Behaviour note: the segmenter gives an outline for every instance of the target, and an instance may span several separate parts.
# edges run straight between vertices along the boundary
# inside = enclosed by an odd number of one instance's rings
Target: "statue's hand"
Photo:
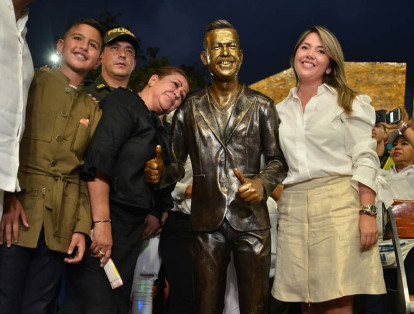
[[[158,183],[162,175],[164,169],[164,165],[162,157],[162,149],[160,145],[156,146],[155,154],[155,158],[150,160],[146,162],[146,165],[144,170],[145,176],[146,181],[154,185]]]
[[[243,201],[247,202],[251,204],[255,204],[259,202],[263,199],[264,190],[262,182],[258,179],[252,179],[243,177],[243,175],[239,172],[237,168],[234,168],[233,170],[236,177],[237,177],[241,184],[238,189],[240,197],[244,200]]]

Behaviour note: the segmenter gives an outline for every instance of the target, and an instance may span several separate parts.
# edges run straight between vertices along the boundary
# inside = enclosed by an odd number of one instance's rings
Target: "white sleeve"
[[[379,168],[379,160],[376,151],[376,142],[372,137],[372,131],[375,121],[375,109],[370,104],[371,98],[365,95],[358,95],[354,101],[351,115],[347,116],[343,113],[343,121],[345,121],[345,128],[346,132],[345,137],[346,152],[351,157],[353,165],[353,169],[352,186],[358,190],[358,182],[359,182],[369,187],[376,192],[377,190],[377,171]]]
[[[178,201],[179,202],[185,200],[185,192],[188,185],[180,182],[177,182],[175,188],[172,193],[172,198],[173,196],[174,201]]]

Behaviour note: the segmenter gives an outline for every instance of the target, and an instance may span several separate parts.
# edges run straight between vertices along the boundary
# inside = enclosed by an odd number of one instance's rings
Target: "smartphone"
[[[388,124],[394,124],[399,122],[400,121],[401,121],[402,116],[402,112],[400,108],[399,107],[395,109],[394,109],[386,114],[385,121]]]
[[[402,116],[402,113],[400,108],[399,107],[387,113],[386,114],[386,110],[382,109],[378,110],[375,111],[376,119],[375,124],[378,124],[382,122],[386,122],[388,124],[393,124],[397,123],[401,120]]]
[[[375,111],[376,119],[375,124],[380,124],[382,122],[386,122],[386,110],[382,109],[381,110],[377,110]]]

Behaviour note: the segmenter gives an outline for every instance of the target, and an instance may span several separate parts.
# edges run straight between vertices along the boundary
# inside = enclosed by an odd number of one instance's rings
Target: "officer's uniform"
[[[112,91],[116,88],[114,88],[109,86],[106,82],[102,77],[100,74],[93,82],[89,84],[84,86],[83,89],[85,92],[91,95],[96,99],[95,102],[98,103]]]

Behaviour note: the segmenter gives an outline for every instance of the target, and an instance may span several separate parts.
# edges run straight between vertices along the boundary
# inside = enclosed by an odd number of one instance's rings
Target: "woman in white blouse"
[[[385,294],[385,290],[377,243],[378,234],[375,217],[376,172],[379,166],[375,142],[371,137],[371,131],[375,121],[375,113],[368,96],[358,94],[346,84],[343,55],[339,42],[329,30],[316,26],[303,33],[295,47],[291,62],[297,81],[297,86],[291,90],[287,98],[276,106],[281,120],[279,131],[280,141],[289,169],[280,203],[276,274],[272,293],[279,301],[302,302],[303,312],[311,311],[317,313],[352,313],[353,294]]]

